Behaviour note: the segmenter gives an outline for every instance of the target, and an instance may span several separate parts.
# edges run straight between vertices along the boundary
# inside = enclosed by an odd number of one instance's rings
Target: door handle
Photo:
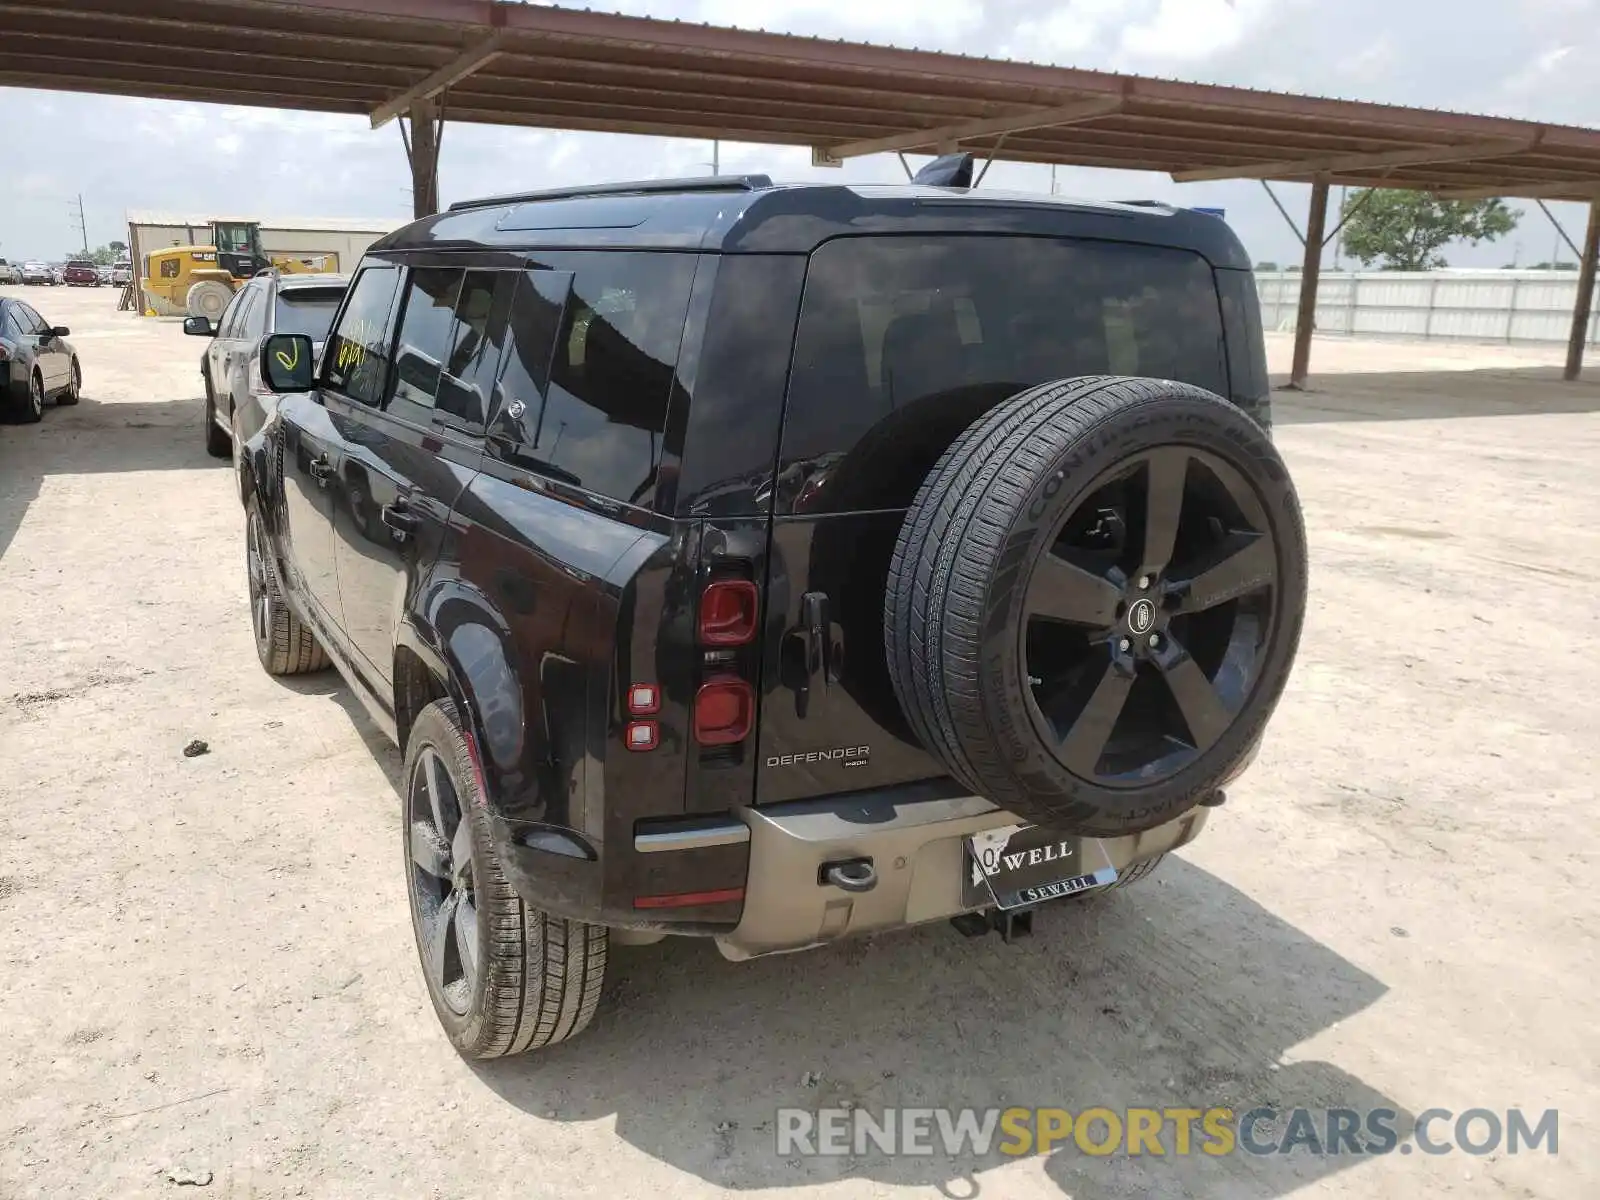
[[[319,482],[319,486],[326,487],[328,481],[334,472],[327,454],[323,454],[309,463],[309,473]]]
[[[402,543],[414,533],[418,526],[418,517],[409,510],[404,499],[400,498],[394,502],[383,506],[381,510],[381,520],[391,531],[396,541]]]

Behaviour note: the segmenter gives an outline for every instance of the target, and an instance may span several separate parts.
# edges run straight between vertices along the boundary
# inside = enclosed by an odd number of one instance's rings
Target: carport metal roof
[[[823,160],[887,150],[996,149],[1008,160],[1171,172],[1179,180],[1254,178],[1422,188],[1451,193],[1588,198],[1600,191],[1600,130],[1299,96],[488,0],[0,0],[0,84],[370,115],[376,125],[407,111],[413,102],[442,95],[449,120],[812,146]]]
[[[406,143],[418,216],[436,208],[438,132],[443,120],[810,146],[819,164],[884,151],[973,149],[1011,160],[1166,172],[1181,182],[1236,178],[1312,183],[1292,386],[1306,380],[1330,184],[1414,188],[1462,199],[1502,195],[1591,201],[1566,374],[1575,379],[1581,366],[1600,245],[1600,130],[1200,84],[490,0],[0,0],[0,84],[368,115],[374,128],[404,114],[411,118]]]

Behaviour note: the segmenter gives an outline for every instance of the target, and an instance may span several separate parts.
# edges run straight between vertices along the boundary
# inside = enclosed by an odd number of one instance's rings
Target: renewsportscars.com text
[[[1559,1111],[1551,1108],[1543,1111],[1429,1108],[1418,1114],[1406,1131],[1401,1114],[1391,1109],[1304,1108],[1280,1109],[1262,1106],[1240,1112],[1230,1107],[1096,1108],[1075,1111],[1063,1108],[864,1108],[778,1109],[775,1125],[776,1149],[780,1156],[944,1155],[949,1157],[1046,1154],[1071,1147],[1086,1155],[1226,1156],[1241,1153],[1256,1155],[1329,1155],[1559,1153]]]

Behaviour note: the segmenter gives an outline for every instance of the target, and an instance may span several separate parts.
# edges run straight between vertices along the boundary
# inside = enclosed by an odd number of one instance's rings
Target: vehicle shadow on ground
[[[616,1134],[647,1154],[723,1188],[781,1187],[860,1178],[893,1185],[936,1186],[948,1196],[999,1195],[987,1173],[1007,1160],[998,1152],[967,1158],[886,1156],[869,1145],[861,1157],[815,1158],[778,1153],[775,1110],[853,1105],[881,1116],[882,1108],[923,1106],[1228,1107],[1241,1114],[1258,1105],[1395,1109],[1401,1137],[1412,1119],[1372,1087],[1325,1062],[1279,1062],[1287,1052],[1377,1001],[1385,986],[1215,876],[1181,860],[1170,860],[1151,880],[1126,892],[1040,911],[1034,937],[1007,946],[996,937],[968,941],[944,923],[889,937],[741,964],[726,963],[707,941],[670,940],[652,947],[614,948],[606,998],[592,1028],[571,1042],[526,1058],[480,1066],[477,1075],[499,1096],[534,1116],[579,1122],[614,1118]],[[1047,1176],[1071,1196],[1276,1197],[1361,1161],[1353,1157],[1176,1155],[1169,1130],[1163,1158],[1089,1158],[1069,1143],[1047,1158]]]
[[[1562,380],[1560,367],[1532,367],[1450,371],[1314,373],[1306,391],[1283,390],[1287,376],[1274,375],[1272,400],[1274,423],[1281,425],[1310,424],[1356,421],[1410,420],[1600,412],[1600,379]]]
[[[343,710],[351,725],[383,772],[392,789],[396,803],[400,799],[403,758],[394,744],[375,722],[337,670],[331,668],[308,674],[277,677],[277,682],[286,689],[305,696],[323,697]]]
[[[5,553],[32,504],[38,500],[45,476],[173,469],[228,468],[228,461],[207,456],[203,443],[203,397],[144,402],[102,403],[87,394],[76,407],[47,407],[41,422],[27,425],[0,424],[0,558]]]

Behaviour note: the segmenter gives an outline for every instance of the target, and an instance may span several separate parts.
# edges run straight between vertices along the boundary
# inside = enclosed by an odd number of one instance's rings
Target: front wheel
[[[208,380],[206,387],[206,395],[204,416],[206,452],[211,456],[218,458],[232,458],[233,446],[231,436],[219,426],[217,409],[213,392]]]
[[[71,365],[71,371],[67,388],[57,395],[56,402],[58,407],[75,405],[79,403],[81,391],[81,372],[78,360],[74,358]]]
[[[601,995],[608,948],[607,928],[550,915],[524,903],[504,875],[489,827],[485,801],[454,703],[443,699],[427,706],[414,722],[406,747],[403,827],[404,857],[415,939],[431,1002],[451,1042],[462,1056],[475,1059],[498,1058],[552,1045],[579,1033],[592,1019]]]

